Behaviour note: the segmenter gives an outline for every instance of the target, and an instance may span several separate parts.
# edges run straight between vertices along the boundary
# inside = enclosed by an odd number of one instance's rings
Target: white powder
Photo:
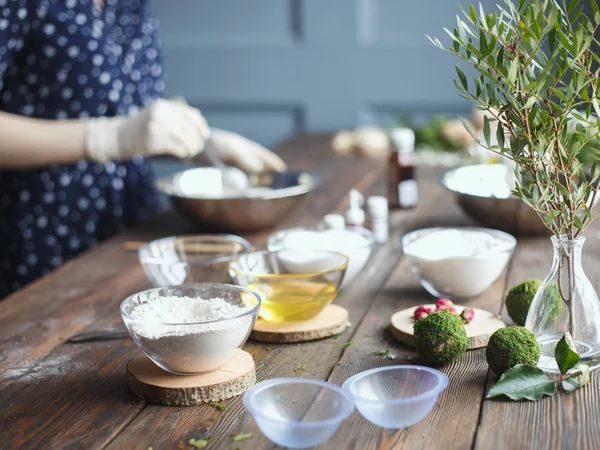
[[[439,228],[414,232],[423,236],[416,236],[413,241],[407,234],[408,241],[403,242],[404,253],[408,256],[424,287],[434,296],[451,298],[457,300],[469,298],[479,295],[493,283],[502,273],[511,255],[516,242],[512,236],[496,230]]]
[[[127,324],[134,338],[142,350],[159,365],[175,373],[187,374],[213,371],[223,366],[245,342],[254,323],[254,315],[249,314],[233,319],[223,320],[243,313],[247,308],[230,303],[221,298],[206,299],[174,296],[175,297],[160,297],[134,307],[128,314],[133,320]]]
[[[442,230],[432,232],[424,236],[419,238],[407,245],[405,251],[421,258],[432,260],[439,260],[454,257],[464,257],[480,255],[497,250],[497,247],[506,246],[505,242],[486,232],[471,230],[447,229],[440,229]]]
[[[298,229],[287,231],[284,238],[280,242],[276,242],[278,236],[269,240],[269,249],[272,250],[284,249],[289,250],[327,250],[341,253],[348,256],[349,260],[343,283],[344,286],[348,285],[362,270],[368,261],[372,250],[371,241],[363,235],[356,231],[345,229],[335,229],[313,230]]]

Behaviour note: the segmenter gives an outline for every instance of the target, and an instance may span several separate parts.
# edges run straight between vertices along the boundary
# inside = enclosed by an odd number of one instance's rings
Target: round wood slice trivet
[[[348,311],[341,306],[330,304],[318,315],[314,318],[306,321],[281,323],[269,322],[260,318],[257,320],[250,337],[258,341],[280,343],[290,343],[310,341],[330,337],[340,333],[345,330],[348,325]]]
[[[490,336],[498,329],[506,326],[502,319],[489,311],[473,308],[474,312],[474,320],[470,323],[465,325],[465,329],[468,337],[468,349],[473,349],[486,347]],[[396,312],[391,319],[391,330],[393,335],[400,341],[408,345],[413,346],[413,340],[414,312],[417,306]],[[459,314],[467,307],[455,305],[454,307]],[[435,305],[424,305],[426,306],[435,308]]]
[[[243,350],[238,350],[235,356],[223,367],[216,371],[198,375],[178,375],[172,374],[162,369],[155,364],[146,356],[132,359],[127,365],[127,385],[135,395],[152,403],[174,406],[188,406],[221,401],[241,394],[254,385],[256,381],[255,366],[252,356]]]

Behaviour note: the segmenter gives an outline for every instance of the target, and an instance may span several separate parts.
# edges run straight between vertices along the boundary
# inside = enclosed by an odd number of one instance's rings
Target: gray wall
[[[454,0],[153,0],[153,9],[160,21],[166,50],[167,95],[184,95],[190,103],[200,107],[211,125],[239,132],[266,145],[272,145],[294,132],[330,130],[367,124],[389,125],[396,110],[422,118],[436,112],[449,113],[468,112],[471,107],[459,98],[452,84],[455,60],[429,43],[424,34],[443,37],[442,26],[452,28],[458,8]],[[483,0],[490,10],[497,1]]]

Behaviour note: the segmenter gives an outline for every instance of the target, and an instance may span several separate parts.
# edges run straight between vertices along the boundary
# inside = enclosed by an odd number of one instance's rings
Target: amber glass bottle
[[[388,165],[387,184],[388,182],[388,200],[390,208],[412,208],[416,206],[418,202],[418,186],[416,178],[416,169],[414,163],[414,152],[415,136],[413,130],[408,128],[395,128],[390,133],[393,148]]]

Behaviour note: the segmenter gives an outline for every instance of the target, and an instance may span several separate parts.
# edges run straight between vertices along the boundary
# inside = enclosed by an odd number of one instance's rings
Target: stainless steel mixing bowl
[[[550,235],[549,231],[535,211],[518,198],[511,194],[509,184],[506,177],[511,170],[505,166],[497,164],[482,164],[461,167],[450,170],[442,177],[441,184],[455,195],[457,201],[467,215],[482,225],[515,234],[526,235]]]
[[[307,172],[264,173],[250,176],[250,189],[241,194],[237,193],[224,194],[218,187],[211,192],[211,188],[218,185],[221,179],[219,170],[211,167],[198,167],[179,172],[171,176],[159,179],[155,185],[157,190],[169,196],[177,210],[207,230],[225,232],[238,232],[259,230],[271,227],[292,211],[306,195],[317,188],[319,183],[317,175]]]

